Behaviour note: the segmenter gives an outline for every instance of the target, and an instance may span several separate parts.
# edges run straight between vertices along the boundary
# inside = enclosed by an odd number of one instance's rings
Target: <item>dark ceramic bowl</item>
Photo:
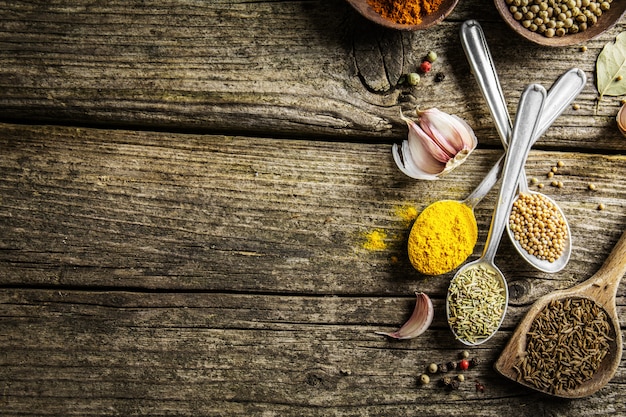
[[[518,34],[536,44],[547,46],[558,47],[574,45],[583,43],[598,36],[615,25],[621,18],[626,10],[626,0],[613,0],[611,3],[611,8],[600,16],[595,24],[584,31],[573,34],[567,34],[561,37],[556,36],[549,38],[539,33],[534,32],[522,26],[520,21],[515,20],[505,0],[494,0],[495,5],[504,21]]]
[[[436,25],[445,19],[453,10],[458,2],[458,0],[444,0],[436,12],[422,17],[421,23],[414,25],[401,24],[383,17],[378,13],[369,5],[367,0],[347,0],[358,12],[370,21],[388,28],[409,31],[422,30]]]

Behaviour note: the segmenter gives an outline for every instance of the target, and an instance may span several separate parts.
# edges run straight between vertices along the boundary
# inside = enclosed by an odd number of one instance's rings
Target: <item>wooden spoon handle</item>
[[[603,287],[607,293],[614,294],[617,290],[619,283],[626,272],[626,231],[624,231],[620,239],[611,252],[602,266],[589,281],[590,285],[597,287]]]

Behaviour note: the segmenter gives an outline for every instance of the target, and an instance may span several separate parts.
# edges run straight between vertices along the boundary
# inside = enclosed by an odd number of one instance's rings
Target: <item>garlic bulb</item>
[[[621,106],[621,107],[616,117],[617,124],[620,131],[625,137],[626,135],[626,103]]]
[[[408,176],[417,179],[433,180],[459,166],[477,146],[478,141],[471,127],[463,120],[457,116],[448,114],[435,108],[422,111],[418,111],[418,123],[401,115],[402,119],[407,123],[409,129],[408,140],[403,141],[401,148],[396,144],[393,145],[392,151],[394,159],[399,169]]]
[[[396,331],[391,333],[381,332],[376,332],[376,334],[382,335],[401,340],[414,338],[424,333],[431,324],[434,317],[434,308],[431,300],[424,292],[416,292],[415,294],[417,298],[413,313],[409,319]]]

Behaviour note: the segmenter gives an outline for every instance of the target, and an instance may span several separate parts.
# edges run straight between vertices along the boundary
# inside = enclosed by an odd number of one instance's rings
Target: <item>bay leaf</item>
[[[616,38],[615,42],[606,44],[596,60],[596,76],[597,88],[601,98],[604,96],[617,96],[626,94],[626,32],[621,32]]]

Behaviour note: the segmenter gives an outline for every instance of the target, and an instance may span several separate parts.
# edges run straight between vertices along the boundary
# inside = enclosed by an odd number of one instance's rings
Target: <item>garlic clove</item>
[[[401,149],[394,143],[392,153],[397,166],[405,175],[417,179],[433,180],[459,166],[477,146],[477,139],[471,127],[463,120],[457,116],[448,114],[437,109],[434,108],[418,112],[419,119],[417,123],[401,114],[401,118],[406,122],[409,130],[407,140],[403,141]]]
[[[616,119],[618,127],[622,135],[626,136],[626,103],[624,103],[619,110]]]
[[[424,292],[416,292],[416,303],[411,317],[396,331],[391,333],[383,332],[374,332],[377,334],[387,336],[394,339],[402,340],[415,338],[423,333],[428,329],[432,322],[434,317],[434,308],[431,300]]]

